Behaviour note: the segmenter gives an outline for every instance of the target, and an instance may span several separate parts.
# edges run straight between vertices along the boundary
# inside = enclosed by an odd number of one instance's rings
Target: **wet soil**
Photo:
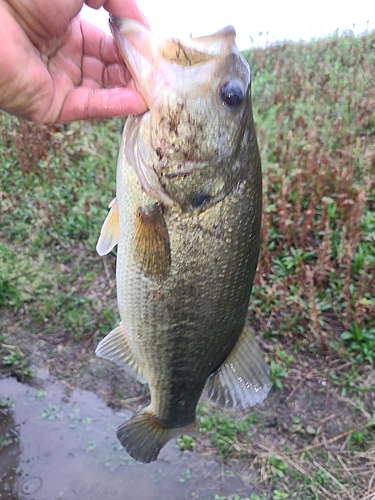
[[[130,411],[115,411],[110,409],[103,400],[91,392],[77,389],[67,394],[66,387],[61,382],[52,379],[46,370],[42,370],[33,380],[33,386],[19,382],[14,378],[7,378],[0,381],[0,399],[3,403],[0,415],[0,499],[5,500],[125,500],[178,500],[186,498],[213,498],[216,493],[229,494],[236,490],[246,495],[251,490],[239,476],[222,474],[222,468],[218,462],[194,452],[180,453],[174,442],[170,442],[162,451],[157,462],[150,464],[140,464],[129,458],[116,438],[115,433],[117,426],[132,415]]]
[[[209,454],[193,451],[181,452],[174,440],[168,443],[161,452],[157,461],[150,464],[140,464],[127,455],[116,437],[116,428],[136,411],[148,403],[149,397],[144,387],[114,365],[95,357],[93,345],[82,342],[62,342],[59,338],[47,337],[41,332],[27,332],[21,323],[16,324],[10,316],[2,319],[3,332],[16,344],[22,345],[22,354],[31,362],[32,377],[25,376],[21,367],[0,365],[0,500],[7,500],[141,500],[176,500],[196,498],[211,500],[216,495],[230,495],[234,493],[245,497],[258,491],[249,481],[249,475],[226,470],[222,461]]]
[[[139,464],[129,457],[116,439],[116,427],[149,402],[147,389],[113,364],[95,357],[96,340],[92,335],[80,341],[53,335],[27,327],[26,323],[9,315],[1,318],[2,335],[20,349],[25,359],[30,363],[34,376],[25,376],[23,366],[0,364],[0,500],[112,500],[179,500],[188,499],[213,500],[216,495],[248,498],[254,493],[272,498],[274,483],[270,456],[281,456],[282,450],[293,452],[309,447],[319,452],[328,449],[333,455],[337,452],[329,442],[332,438],[342,457],[350,439],[346,432],[367,422],[375,399],[375,373],[370,365],[362,367],[364,391],[360,401],[344,396],[338,387],[332,384],[332,373],[342,378],[347,375],[350,363],[325,356],[311,358],[308,353],[300,355],[295,366],[291,366],[282,391],[272,391],[266,401],[251,410],[258,420],[233,448],[227,457],[220,456],[208,433],[196,435],[194,450],[180,452],[174,439],[162,450],[157,461],[151,464]],[[241,420],[247,413],[220,410],[220,415],[230,414]],[[371,474],[371,457],[365,457],[362,461],[366,466],[366,473]],[[272,353],[272,347],[260,339],[264,353]],[[339,499],[353,498],[340,493]],[[314,498],[329,498],[323,494]],[[296,488],[289,481],[288,488]]]

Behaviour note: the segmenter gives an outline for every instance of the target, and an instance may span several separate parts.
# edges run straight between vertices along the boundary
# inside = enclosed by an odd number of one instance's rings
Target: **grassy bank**
[[[206,403],[200,407],[201,433],[196,439],[181,438],[180,449],[194,448],[203,453],[217,454],[224,467],[256,483],[262,499],[341,499],[370,500],[375,498],[375,157],[375,33],[361,37],[345,36],[303,44],[283,44],[247,52],[253,79],[253,102],[264,171],[264,206],[261,253],[249,314],[271,367],[273,391],[267,403],[249,415],[219,412]],[[115,166],[122,125],[121,120],[50,127],[34,126],[1,114],[0,166],[0,368],[5,375],[8,369],[30,376],[29,360],[36,344],[40,350],[51,344],[57,351],[61,345],[83,346],[90,357],[98,341],[116,324],[114,254],[100,260],[95,251],[96,241],[115,189]]]

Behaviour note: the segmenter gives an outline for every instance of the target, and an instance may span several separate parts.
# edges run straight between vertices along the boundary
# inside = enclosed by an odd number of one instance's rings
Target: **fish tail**
[[[196,421],[189,425],[184,427],[172,428],[168,427],[164,424],[150,411],[145,409],[121,425],[117,430],[117,436],[129,455],[134,459],[140,462],[149,463],[156,460],[160,451],[169,440],[181,434],[192,433],[196,432],[198,427]]]

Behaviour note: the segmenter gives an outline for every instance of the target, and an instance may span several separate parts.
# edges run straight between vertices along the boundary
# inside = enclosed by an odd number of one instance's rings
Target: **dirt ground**
[[[337,359],[331,360],[329,355],[318,358],[301,355],[283,380],[284,390],[272,390],[267,400],[252,410],[258,422],[245,433],[239,433],[229,452],[223,458],[217,455],[218,449],[210,438],[210,433],[199,433],[195,438],[195,452],[211,457],[249,482],[256,483],[265,496],[260,498],[272,498],[323,499],[328,498],[364,500],[375,500],[375,461],[374,430],[375,372],[371,365],[361,367],[362,386],[350,388],[351,362],[341,362]],[[22,320],[7,313],[1,320],[2,333],[14,346],[18,346],[33,371],[37,371],[38,367],[48,369],[50,376],[58,378],[65,387],[67,394],[77,388],[95,392],[110,408],[137,411],[149,403],[148,390],[113,364],[95,357],[95,340],[91,338],[81,342],[48,335],[41,331],[31,331]],[[9,366],[2,364],[0,368],[0,378],[14,376],[20,381],[26,381],[23,366]],[[219,410],[221,415],[231,415],[240,420],[249,412]],[[203,403],[211,414],[218,410],[203,396]],[[272,346],[259,339],[265,351],[271,352]],[[339,379],[348,381],[345,389],[336,383]],[[289,495],[277,497],[275,491]],[[27,377],[28,384],[33,378]]]

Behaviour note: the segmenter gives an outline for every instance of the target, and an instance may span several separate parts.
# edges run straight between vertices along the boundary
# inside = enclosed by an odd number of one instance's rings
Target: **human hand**
[[[79,17],[84,0],[0,0],[0,67],[0,107],[6,111],[39,123],[67,122],[82,119],[100,118],[143,113],[147,109],[144,102],[133,86],[131,76],[119,54],[113,38]],[[133,18],[141,22],[146,23],[134,0],[86,0],[88,7],[98,8],[102,6],[116,16]]]

